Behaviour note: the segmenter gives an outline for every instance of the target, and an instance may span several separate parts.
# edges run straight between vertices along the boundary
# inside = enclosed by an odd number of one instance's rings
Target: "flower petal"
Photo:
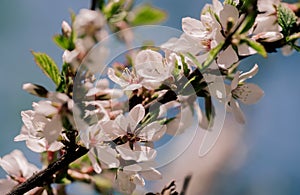
[[[232,67],[230,66],[239,60],[237,55],[235,51],[232,47],[233,46],[229,46],[226,50],[219,54],[218,60],[217,61],[219,65],[220,66],[226,68],[226,69]]]
[[[61,132],[63,128],[62,126],[62,122],[59,116],[61,115],[56,115],[52,120],[48,122],[45,126],[43,133],[45,137],[49,144],[53,143],[57,139]]]
[[[235,95],[237,92],[238,99],[245,104],[253,104],[257,102],[264,94],[263,90],[258,86],[252,83],[248,83],[246,84],[242,84],[244,85],[240,86],[235,90],[234,91]]]
[[[240,108],[239,103],[235,100],[232,98],[230,102],[230,107],[231,107],[236,120],[240,123],[243,124],[245,123],[245,117],[241,109]]]
[[[145,110],[143,106],[140,104],[137,105],[131,109],[129,113],[128,118],[127,117],[130,127],[131,131],[133,131],[141,120],[143,119],[145,114]]]
[[[108,168],[115,168],[119,167],[120,163],[118,159],[116,158],[117,154],[115,150],[111,148],[107,147],[97,147],[98,156],[101,157],[100,160],[102,162],[103,162],[108,165]]]
[[[99,174],[99,172],[100,174],[102,170],[98,162],[97,161],[95,153],[94,154],[93,150],[91,150],[88,152],[88,156],[92,164],[94,171]]]
[[[130,84],[128,82],[124,80],[119,77],[116,76],[115,73],[114,69],[110,68],[109,68],[107,73],[109,78],[114,82],[121,86],[123,88],[127,86],[128,85]]]
[[[247,79],[249,79],[256,75],[259,69],[258,65],[256,63],[251,70],[247,72],[243,73],[239,76],[239,82],[243,82]]]
[[[148,141],[156,141],[158,140],[165,134],[166,130],[166,126],[164,125],[159,124],[156,120],[155,122],[149,124],[142,129],[138,134],[139,137]]]
[[[202,38],[205,38],[207,34],[204,33],[206,29],[205,30],[205,26],[202,23],[202,22],[196,19],[188,17],[186,17],[182,19],[182,28],[185,33],[191,36]]]
[[[157,180],[162,179],[162,174],[157,170],[153,168],[151,168],[148,170],[139,172],[139,173],[144,179],[149,180]]]

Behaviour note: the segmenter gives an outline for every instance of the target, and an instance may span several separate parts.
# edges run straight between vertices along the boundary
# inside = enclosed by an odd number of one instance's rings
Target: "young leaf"
[[[185,57],[182,55],[180,55],[183,68],[184,74],[186,77],[189,75],[190,69],[189,71],[188,66],[186,62],[185,61]]]
[[[32,51],[33,56],[36,63],[48,77],[52,79],[54,83],[58,86],[60,84],[61,78],[59,71],[59,70],[56,64],[53,60],[53,59],[48,56],[48,55],[44,53],[36,52]]]
[[[155,24],[163,22],[166,19],[167,15],[165,12],[160,9],[154,7],[149,4],[145,4],[134,9],[132,12],[133,15],[132,18],[128,18],[129,22],[134,26],[143,25]]]
[[[266,58],[267,56],[267,52],[264,47],[263,45],[258,42],[255,41],[251,39],[246,38],[248,39],[243,39],[242,42],[246,42],[245,43],[256,51],[258,51],[256,52]]]
[[[223,49],[224,43],[225,42],[220,42],[215,48],[211,49],[206,60],[205,61],[202,65],[202,67],[198,67],[201,69],[199,70],[203,70],[207,68],[213,61],[214,59],[215,61],[216,57],[221,50]]]
[[[232,5],[233,6],[237,6],[237,2],[233,0],[225,0],[224,3],[225,4]]]
[[[287,7],[281,4],[280,4],[277,9],[277,13],[278,23],[282,28],[282,33],[286,36],[290,35],[292,28],[296,25],[297,19],[297,17],[293,11]]]
[[[65,50],[70,50],[70,51],[74,49],[75,47],[74,42],[73,44],[72,40],[69,39],[71,38],[68,38],[63,35],[56,35],[53,37],[53,41],[60,47]]]

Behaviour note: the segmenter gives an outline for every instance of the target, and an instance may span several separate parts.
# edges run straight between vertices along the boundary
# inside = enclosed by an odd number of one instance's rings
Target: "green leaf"
[[[291,35],[287,37],[286,38],[287,43],[288,42],[295,41],[300,38],[300,32],[298,32],[296,33]]]
[[[282,33],[286,36],[290,35],[291,31],[294,27],[295,26],[297,21],[297,17],[293,11],[287,7],[280,3],[277,9],[277,13],[278,23],[282,28]]]
[[[196,57],[192,54],[188,52],[187,55],[188,59],[189,57],[191,61],[200,69],[202,69],[202,67],[201,62],[200,64]]]
[[[163,22],[167,17],[167,13],[162,10],[154,7],[149,4],[144,4],[146,5],[142,5],[136,8],[132,11],[132,19],[130,16],[128,19],[130,23],[134,26],[143,25],[155,24]]]
[[[53,36],[53,41],[61,48],[65,50],[69,50],[71,51],[76,48],[75,47],[75,46],[72,40],[71,39],[59,34],[60,35],[57,35]]]
[[[190,71],[186,62],[185,61],[185,57],[182,55],[180,55],[183,68],[184,75],[187,77],[188,76]]]
[[[293,49],[294,49],[298,52],[300,52],[300,46],[294,44],[292,45],[291,45]]]
[[[237,3],[233,0],[225,0],[224,3],[225,4],[232,5],[233,6],[237,6]]]
[[[125,11],[121,11],[123,12],[120,12],[114,15],[110,18],[109,22],[114,23],[116,23],[122,21],[126,18],[127,14],[127,12]]]
[[[125,2],[124,0],[120,0],[118,1],[111,1],[103,8],[103,12],[107,19],[110,19],[111,18],[116,14],[120,13]]]
[[[239,28],[238,33],[241,34],[248,32],[253,26],[254,25],[257,14],[257,11],[254,11],[254,12],[246,16],[246,17],[244,21]]]
[[[258,42],[255,41],[251,39],[246,38],[248,39],[244,39],[240,41],[244,42],[245,42],[245,43],[256,51],[258,51],[256,52],[266,58],[267,56],[267,52],[264,47],[263,45]]]
[[[36,52],[32,51],[33,56],[36,63],[47,76],[52,79],[54,83],[58,86],[60,84],[61,78],[58,67],[57,66],[53,59],[46,54],[44,53]]]
[[[220,42],[215,48],[211,49],[209,53],[207,58],[200,68],[200,70],[203,70],[207,68],[213,61],[214,60],[215,60],[219,52],[223,49],[224,43],[225,42]]]

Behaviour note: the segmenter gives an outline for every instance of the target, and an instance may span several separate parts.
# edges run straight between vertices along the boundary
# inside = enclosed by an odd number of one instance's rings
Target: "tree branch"
[[[97,5],[97,0],[92,0],[91,3],[91,7],[90,8],[91,10],[95,10]]]
[[[23,194],[36,187],[40,187],[45,185],[48,181],[52,179],[53,175],[58,171],[67,168],[69,164],[84,155],[88,152],[88,149],[84,147],[80,146],[78,146],[75,150],[71,151],[69,151],[59,159],[53,163],[49,164],[47,168],[34,175],[28,179],[23,183],[20,184],[13,189],[8,195],[18,195]]]

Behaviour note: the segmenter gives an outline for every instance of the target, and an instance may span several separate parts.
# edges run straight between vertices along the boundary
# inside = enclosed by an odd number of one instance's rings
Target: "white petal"
[[[233,90],[237,88],[239,81],[239,75],[240,75],[239,71],[237,72],[235,73],[237,74],[235,74],[233,79],[231,83],[231,87],[230,85],[231,90]]]
[[[114,82],[120,85],[122,88],[127,86],[128,85],[130,84],[128,82],[124,80],[119,77],[116,76],[115,73],[114,69],[110,68],[108,69],[108,73],[107,73],[109,78]]]
[[[0,194],[7,194],[19,183],[11,179],[0,179]]]
[[[252,55],[257,53],[257,51],[247,45],[248,44],[242,43],[244,44],[238,45],[238,54],[241,56],[245,56]]]
[[[144,179],[149,180],[157,180],[162,179],[162,177],[161,173],[157,170],[153,168],[151,168],[148,170],[139,172],[139,173]]]
[[[63,128],[62,126],[62,122],[60,118],[60,115],[58,115],[53,118],[52,119],[51,121],[46,124],[43,133],[44,135],[49,144],[53,143],[57,139]]]
[[[116,180],[118,187],[120,191],[126,194],[132,194],[132,193],[136,187],[136,185],[132,182],[130,180],[131,174],[126,173],[122,171],[118,171],[117,174],[117,180]]]
[[[54,152],[59,150],[65,146],[60,142],[56,141],[53,142],[53,143],[49,145],[48,151],[50,151]]]
[[[120,136],[124,136],[122,135],[127,134],[125,133],[127,132],[122,129],[118,127],[123,124],[121,122],[118,126],[116,121],[108,121],[106,122],[101,123],[101,128],[103,132],[105,135],[106,136],[112,140]],[[118,117],[120,118],[120,114]],[[122,118],[124,118],[123,116]]]
[[[155,51],[148,49],[147,50],[143,50],[138,53],[135,59],[135,62],[134,66],[137,71],[146,68],[145,65],[148,64],[146,65],[153,63],[158,63],[162,64],[162,61],[163,59],[161,54]]]
[[[122,115],[117,116],[114,121],[116,121],[114,122],[118,125],[118,129],[114,130],[117,131],[114,133],[121,135],[123,135],[127,133],[127,131],[129,124],[130,120],[129,122],[128,120],[125,116],[121,114]]]
[[[147,146],[140,146],[140,151],[137,151],[138,157],[139,158],[135,161],[140,162],[149,161],[154,160],[157,154],[156,150]]]
[[[123,89],[125,91],[132,91],[140,88],[144,85],[140,84],[130,84]]]
[[[109,168],[115,168],[119,167],[120,163],[118,159],[116,158],[117,154],[116,151],[111,148],[107,147],[98,147],[96,148],[97,150],[99,158],[100,156],[100,161],[103,162],[108,165]]]
[[[223,9],[220,13],[220,20],[222,25],[224,29],[226,29],[228,20],[229,17],[233,19],[234,23],[235,26],[238,22],[239,12],[236,7],[233,6],[228,4],[225,4]]]
[[[94,171],[99,174],[99,172],[100,174],[102,170],[98,162],[97,161],[95,153],[91,150],[88,152],[88,156],[92,164]]]
[[[202,22],[196,19],[188,17],[186,17],[182,19],[182,28],[185,33],[191,36],[199,37],[201,38],[205,38],[206,34],[204,33],[205,29],[205,28],[202,23]]]
[[[34,108],[35,112],[42,115],[47,116],[52,116],[56,114],[57,114],[58,111],[57,108],[56,108],[51,105],[51,101],[40,101]]]
[[[31,150],[38,153],[45,152],[46,150],[46,141],[45,139],[41,140],[35,139],[29,139],[27,140],[26,141],[26,146]]]
[[[142,167],[137,164],[131,164],[133,165],[126,166],[122,169],[125,171],[137,172],[142,170]]]
[[[245,117],[241,109],[240,108],[239,103],[235,100],[232,98],[230,102],[230,107],[231,107],[236,120],[240,123],[243,124],[245,123]]]
[[[131,176],[131,178],[134,184],[142,186],[146,185],[145,184],[145,182],[143,178],[138,174],[133,174],[135,175]]]
[[[129,144],[122,144],[124,145],[120,145],[116,146],[117,151],[120,153],[121,157],[125,160],[135,160],[135,162],[138,158],[138,152],[136,152],[130,149],[128,145]]]
[[[256,63],[251,70],[247,72],[243,73],[239,76],[239,82],[243,82],[247,79],[249,79],[256,75],[259,69],[258,65]]]
[[[151,123],[144,127],[138,134],[139,137],[144,139],[148,141],[155,141],[159,140],[165,133],[166,131],[166,127],[167,126],[159,124],[156,120],[156,122]]]
[[[235,93],[237,93],[238,99],[245,104],[253,104],[257,102],[264,94],[263,90],[258,86],[252,83],[246,83],[248,84],[243,84],[243,85],[238,87],[234,92]]]
[[[218,64],[219,64],[225,67],[226,68],[230,68],[232,64],[233,64],[238,61],[238,57],[236,53],[232,47],[233,46],[229,46],[226,50],[219,54],[218,61],[217,59]]]
[[[143,106],[140,104],[137,105],[130,110],[128,117],[130,127],[131,131],[133,131],[141,120],[143,119],[145,114],[145,110]]]

